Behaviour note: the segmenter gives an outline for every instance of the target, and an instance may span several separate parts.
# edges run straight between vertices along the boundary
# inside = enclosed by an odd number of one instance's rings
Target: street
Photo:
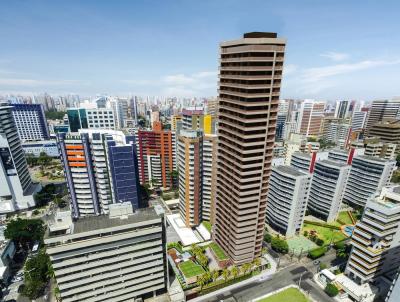
[[[222,300],[236,302],[247,302],[265,295],[281,288],[291,285],[299,285],[300,278],[301,276],[301,288],[311,296],[314,301],[323,302],[334,302],[335,300],[326,295],[320,287],[312,281],[313,274],[317,272],[318,267],[312,261],[302,264],[298,263],[292,264],[282,269],[274,275],[271,279],[260,282],[256,281],[250,284],[241,285],[239,282],[234,289],[228,291],[218,290],[213,297],[206,295],[203,299],[200,297],[196,298],[196,302],[204,302],[208,301],[213,302],[218,302]],[[333,254],[328,254],[320,258],[320,261],[329,265],[333,264],[335,258]]]

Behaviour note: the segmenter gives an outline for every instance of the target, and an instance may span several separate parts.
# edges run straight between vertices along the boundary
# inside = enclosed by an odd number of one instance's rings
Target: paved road
[[[326,295],[320,287],[312,281],[313,274],[317,272],[318,266],[314,265],[312,261],[308,261],[307,263],[296,263],[281,269],[282,270],[273,275],[272,279],[260,282],[255,281],[249,284],[241,285],[239,282],[235,288],[227,291],[221,290],[217,291],[216,295],[210,298],[208,295],[205,299],[197,298],[196,301],[206,302],[218,302],[222,300],[231,302],[247,302],[265,295],[286,286],[293,285],[298,285],[301,277],[301,288],[308,293],[315,301],[322,302],[334,302],[335,300]],[[334,255],[332,253],[321,258],[321,262],[331,265],[333,264]]]

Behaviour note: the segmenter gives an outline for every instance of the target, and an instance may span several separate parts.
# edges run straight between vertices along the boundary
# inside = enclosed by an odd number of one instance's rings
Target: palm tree
[[[228,269],[224,269],[222,272],[222,276],[223,276],[225,282],[227,282],[227,278],[228,279],[230,275],[230,271]]]
[[[219,272],[217,270],[213,270],[212,272],[211,270],[211,276],[214,282],[216,281],[216,280],[219,276]]]
[[[212,279],[211,273],[209,272],[207,272],[203,274],[204,281],[207,283]]]
[[[196,282],[199,287],[200,287],[200,291],[201,291],[206,282],[204,276],[205,275],[202,275],[197,277],[197,282]]]
[[[242,269],[245,275],[246,274],[247,274],[251,268],[251,264],[249,263],[245,263],[242,265]]]
[[[60,290],[57,286],[54,290],[55,297],[57,302],[61,301],[60,292]]]
[[[253,265],[256,269],[257,268],[261,265],[261,259],[259,258],[255,258],[252,263],[252,267]]]
[[[263,256],[265,253],[266,255],[268,251],[267,248],[263,247],[265,248],[262,248],[262,252]]]
[[[239,270],[235,265],[231,270],[231,274],[234,280],[239,274]]]

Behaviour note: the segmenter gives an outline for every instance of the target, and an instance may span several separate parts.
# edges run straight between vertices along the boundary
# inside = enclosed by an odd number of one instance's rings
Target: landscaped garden
[[[225,253],[219,245],[213,242],[208,246],[213,250],[214,253],[220,261],[225,260],[229,259],[228,258]]]
[[[282,291],[278,293],[262,299],[256,301],[259,302],[309,302],[310,300],[306,298],[304,294],[299,290],[296,288],[289,288],[287,289]]]
[[[204,273],[205,271],[201,265],[195,263],[191,260],[188,260],[183,262],[178,266],[181,271],[186,278],[190,278],[196,276],[198,276]]]
[[[197,290],[199,295],[202,295],[248,278],[260,272],[261,260],[259,257],[252,262],[243,264],[239,267],[232,265],[230,259],[217,243],[213,242],[206,246],[200,246],[193,244],[190,248],[185,251],[179,243],[172,243],[168,244],[168,256],[173,262],[172,268],[174,271],[179,282],[184,290],[192,289]],[[210,265],[213,261],[213,266]]]

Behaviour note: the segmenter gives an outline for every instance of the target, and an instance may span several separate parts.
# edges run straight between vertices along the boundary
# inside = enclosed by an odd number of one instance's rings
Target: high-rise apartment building
[[[363,111],[355,111],[352,116],[351,123],[352,132],[353,131],[359,131],[363,129],[364,128],[367,115],[367,112]]]
[[[114,112],[112,108],[68,108],[67,111],[69,127],[70,132],[77,132],[81,129],[106,129],[115,130],[117,125],[115,119]]]
[[[58,133],[58,144],[64,169],[65,176],[71,201],[72,210],[74,217],[93,215],[98,215],[104,213],[108,213],[109,204],[124,202],[130,202],[135,209],[139,208],[140,198],[138,164],[136,152],[135,140],[133,136],[125,136],[121,131],[105,130],[80,130],[80,133]]]
[[[371,196],[367,202],[361,220],[357,222],[351,238],[352,250],[344,273],[360,285],[374,280],[378,277],[384,275],[394,275],[398,270],[400,263],[400,259],[399,255],[400,249],[400,186],[394,186],[390,187],[384,187],[379,196]]]
[[[50,219],[48,229],[44,240],[46,247],[46,251],[50,258],[54,272],[55,277],[62,301],[69,302],[120,301],[138,301],[165,292],[168,287],[168,264],[166,258],[166,228],[162,209],[156,208],[143,209],[133,212],[130,202],[111,205],[109,215],[101,215],[81,218],[73,222],[69,211],[59,212],[55,215],[54,219]]]
[[[351,125],[345,121],[334,118],[324,118],[323,123],[323,137],[326,141],[334,143],[341,148],[345,148],[347,144],[351,130]]]
[[[273,168],[269,183],[266,216],[266,223],[276,231],[288,237],[292,236],[300,232],[302,227],[307,206],[307,202],[311,184],[311,174],[299,170],[289,166],[278,166]]]
[[[364,207],[368,199],[377,192],[379,192],[383,187],[388,185],[396,165],[396,161],[387,160],[375,157],[367,156],[357,156],[353,159],[350,173],[346,188],[344,199],[344,202],[354,206]]]
[[[216,183],[216,177],[217,143],[217,136],[214,134],[204,134],[203,141],[203,156],[202,161],[203,171],[202,178],[203,176],[202,185],[202,219],[208,221],[214,222],[215,211]]]
[[[177,129],[177,123],[182,120],[182,115],[172,115],[171,118],[171,129],[172,131],[176,131]]]
[[[139,129],[137,133],[137,141],[136,139],[139,165],[140,182],[143,184],[147,183],[152,186],[168,188],[173,185],[172,171],[176,169],[176,150],[175,133],[172,131],[166,131],[162,129],[148,131]]]
[[[33,194],[41,188],[32,183],[29,173],[27,164],[13,116],[13,107],[5,103],[0,103],[0,213],[8,213],[29,208],[35,205]]]
[[[177,152],[179,172],[179,208],[182,219],[187,227],[193,227],[199,225],[202,220],[202,191],[203,151],[203,135],[201,131],[195,130],[182,130],[178,139],[178,148]]]
[[[220,43],[220,69],[218,121],[218,138],[216,204],[215,222],[213,235],[215,240],[227,253],[235,264],[252,261],[255,257],[260,257],[263,239],[269,175],[270,174],[276,127],[276,123],[286,40],[278,37],[276,33],[266,33],[255,32],[245,34],[242,39],[224,42]]]
[[[320,160],[315,164],[308,203],[308,209],[310,210],[311,214],[319,218],[328,222],[335,221],[339,212],[341,205],[346,185],[350,170],[350,166],[345,163],[328,159],[326,160]]]
[[[215,118],[213,121],[212,115],[208,114],[204,115],[203,107],[192,107],[182,110],[182,129],[189,130],[202,130],[206,134],[210,134],[215,133]]]
[[[325,102],[320,102],[312,100],[306,100],[301,103],[299,114],[299,119],[297,133],[299,133],[308,136],[316,136],[320,135],[321,131],[322,122],[324,117],[324,111],[326,104]]]
[[[47,140],[50,138],[50,134],[47,122],[45,117],[44,108],[42,104],[13,104],[13,111],[12,111],[14,120],[19,136],[22,141],[30,141]]]
[[[381,100],[373,101],[370,109],[368,113],[368,116],[366,124],[366,133],[368,133],[372,126],[384,120],[384,119],[388,119],[392,118],[399,119],[400,117],[400,98],[390,100]]]
[[[349,101],[345,101],[341,100],[343,101],[336,101],[335,112],[334,117],[339,119],[343,119],[347,117],[349,113],[350,102]]]

